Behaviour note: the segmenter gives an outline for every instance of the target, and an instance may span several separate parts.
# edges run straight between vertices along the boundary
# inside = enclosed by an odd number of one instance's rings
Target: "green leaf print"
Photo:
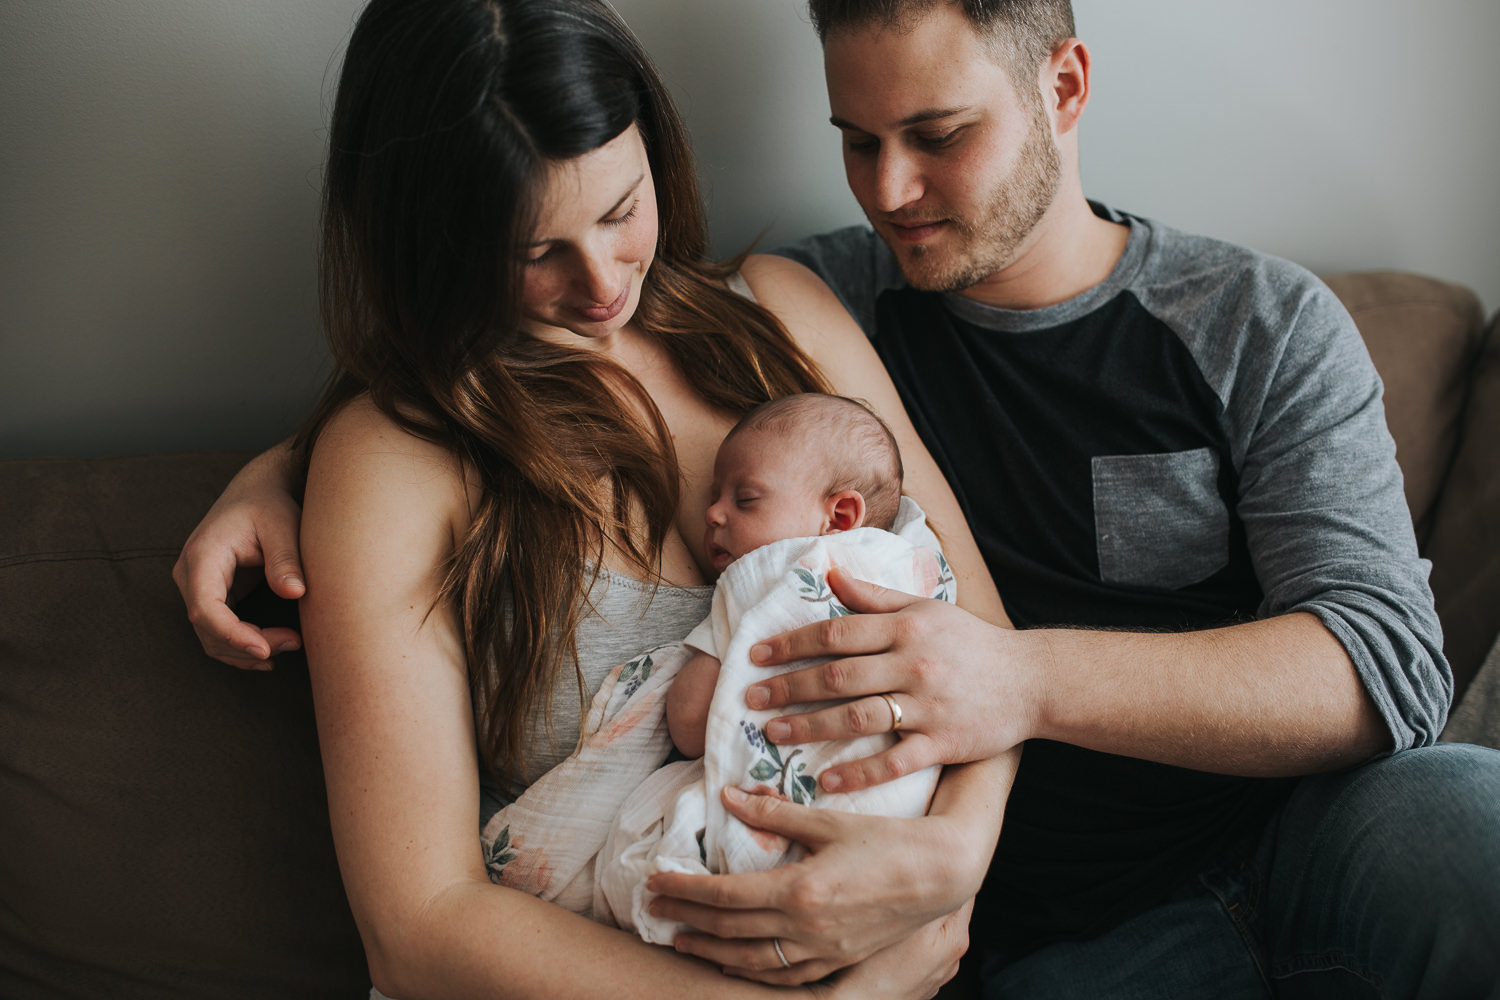
[[[757,781],[769,781],[782,770],[770,761],[763,758],[755,763],[748,773],[750,777]]]

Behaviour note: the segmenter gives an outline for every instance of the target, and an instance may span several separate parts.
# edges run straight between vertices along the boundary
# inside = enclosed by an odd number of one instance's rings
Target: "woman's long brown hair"
[[[467,532],[452,557],[439,597],[460,615],[483,755],[502,777],[520,772],[524,729],[534,708],[550,706],[554,682],[570,660],[592,572],[612,542],[644,578],[657,578],[660,550],[679,503],[679,474],[671,439],[657,408],[630,373],[591,352],[545,343],[521,333],[522,260],[547,166],[597,149],[635,123],[641,130],[657,187],[661,237],[633,322],[663,347],[704,400],[731,413],[743,413],[771,397],[826,389],[825,381],[772,315],[725,287],[738,262],[707,262],[707,228],[685,132],[659,75],[629,31],[597,0],[372,0],[350,38],[335,104],[324,190],[320,276],[320,307],[338,370],[298,441],[306,456],[323,423],[361,392],[399,426],[454,451],[480,494]]]

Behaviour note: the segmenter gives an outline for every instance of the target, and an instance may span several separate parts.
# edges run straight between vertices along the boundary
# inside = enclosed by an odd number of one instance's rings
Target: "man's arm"
[[[288,440],[254,458],[237,474],[186,541],[171,574],[184,600],[189,618],[206,652],[223,662],[245,669],[271,669],[272,656],[300,648],[300,636],[292,628],[261,628],[239,619],[229,607],[236,594],[236,574],[239,569],[264,566],[264,576],[273,593],[292,601],[305,595],[305,583],[299,559],[298,537],[301,509],[296,498],[301,489],[302,467]]]

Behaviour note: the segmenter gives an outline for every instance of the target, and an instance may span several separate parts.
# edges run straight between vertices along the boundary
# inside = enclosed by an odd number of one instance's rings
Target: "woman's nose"
[[[607,305],[614,302],[620,291],[617,273],[612,256],[596,248],[586,248],[581,252],[578,272],[574,278],[578,289],[594,305]]]

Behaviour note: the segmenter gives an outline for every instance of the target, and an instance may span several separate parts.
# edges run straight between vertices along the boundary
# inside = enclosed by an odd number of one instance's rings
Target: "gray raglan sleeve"
[[[773,253],[798,261],[813,270],[837,295],[846,309],[868,336],[875,336],[875,300],[886,289],[899,286],[904,281],[897,263],[887,247],[868,226],[851,226],[774,249]]]
[[[1287,265],[1254,284],[1248,329],[1223,376],[1232,387],[1225,407],[1240,473],[1238,514],[1244,523],[1256,571],[1264,592],[1263,616],[1302,611],[1314,613],[1345,647],[1390,731],[1394,750],[1433,743],[1443,727],[1452,693],[1452,674],[1441,650],[1441,630],[1428,581],[1430,563],[1420,558],[1382,403],[1382,385],[1352,319],[1329,289],[1301,270]]]

